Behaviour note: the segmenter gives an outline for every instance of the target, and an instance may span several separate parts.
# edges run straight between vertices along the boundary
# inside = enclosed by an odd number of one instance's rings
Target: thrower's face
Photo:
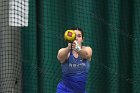
[[[81,31],[77,30],[74,30],[76,34],[76,40],[79,45],[81,45],[81,44],[83,41],[83,39]]]

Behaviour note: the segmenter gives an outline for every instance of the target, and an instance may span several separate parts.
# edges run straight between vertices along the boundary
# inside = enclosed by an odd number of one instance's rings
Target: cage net
[[[81,27],[84,31],[84,40],[83,45],[90,46],[93,50],[93,54],[92,59],[90,63],[90,69],[87,83],[86,87],[87,93],[140,93],[140,84],[139,72],[140,62],[139,64],[140,58],[139,52],[140,44],[140,26],[139,28],[140,18],[139,16],[140,12],[140,4],[139,0],[133,0],[133,2],[129,1],[130,2],[111,0],[106,1],[100,0],[59,0],[0,0],[0,93],[55,93],[57,85],[61,79],[61,65],[57,58],[57,53],[59,49],[63,47],[67,47],[67,42],[63,39],[64,32],[68,29],[72,27]]]

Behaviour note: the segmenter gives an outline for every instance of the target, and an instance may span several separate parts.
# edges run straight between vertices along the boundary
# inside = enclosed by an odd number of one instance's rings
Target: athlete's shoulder
[[[66,48],[60,48],[58,51],[58,53],[64,50]]]
[[[82,48],[88,50],[88,51],[92,51],[92,48],[89,46],[82,46]]]

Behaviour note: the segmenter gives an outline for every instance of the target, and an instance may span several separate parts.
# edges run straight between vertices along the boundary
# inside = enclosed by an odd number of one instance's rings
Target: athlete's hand
[[[71,50],[71,45],[73,44],[69,43],[68,44],[67,48],[70,50]]]
[[[72,42],[74,43],[68,43],[68,49],[71,50],[71,49],[77,52],[78,52],[82,49],[81,48],[78,44],[77,41]]]
[[[73,49],[77,52],[78,52],[82,49],[81,48],[77,42],[77,41],[72,42],[74,43],[74,48]]]
[[[74,50],[76,44],[74,42],[72,43],[68,43],[68,47],[67,47],[70,51],[71,49]]]

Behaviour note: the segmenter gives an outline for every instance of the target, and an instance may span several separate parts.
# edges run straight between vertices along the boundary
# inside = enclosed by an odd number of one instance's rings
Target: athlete
[[[58,83],[56,93],[86,93],[86,85],[88,73],[90,65],[90,63],[92,55],[92,48],[88,46],[82,46],[82,41],[83,43],[84,37],[83,30],[79,28],[74,28],[70,30],[74,30],[76,34],[76,40],[72,43],[68,43],[68,46],[64,48],[62,48],[58,51],[57,58],[60,61],[62,69],[62,80]]]

